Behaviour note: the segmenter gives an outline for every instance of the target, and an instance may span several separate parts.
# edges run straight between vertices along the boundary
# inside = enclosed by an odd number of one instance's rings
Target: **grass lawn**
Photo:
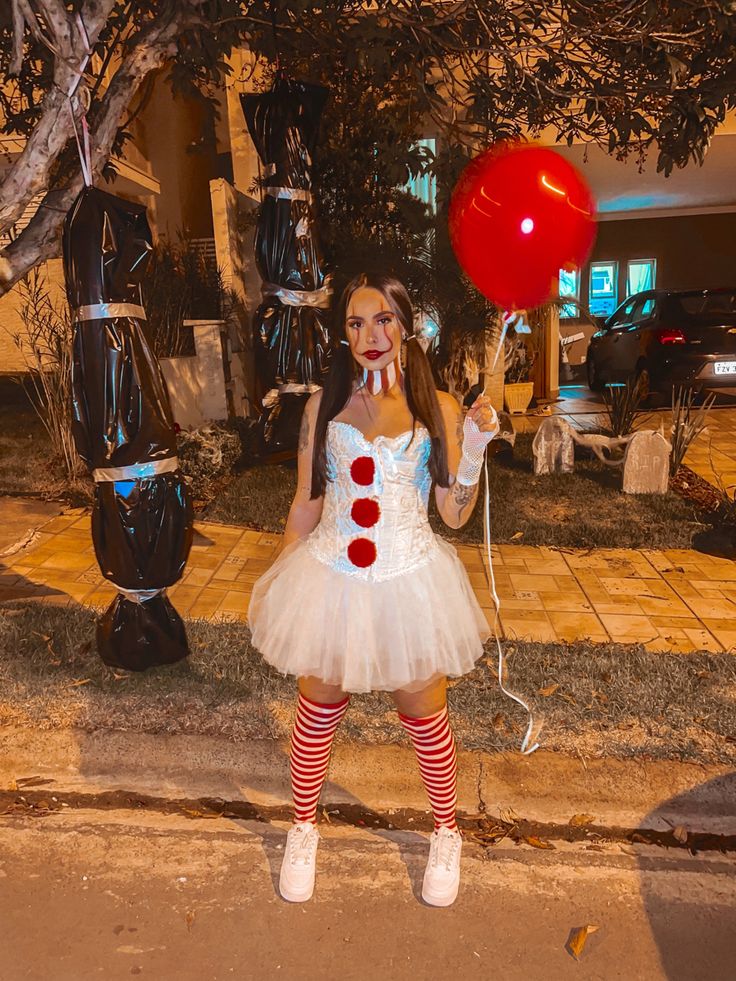
[[[115,729],[155,733],[194,733],[231,739],[287,737],[293,720],[296,684],[269,667],[251,645],[246,625],[197,621],[187,624],[192,656],[178,665],[135,675],[113,670],[102,664],[94,650],[94,614],[80,607],[63,608],[26,603],[0,605],[0,725],[20,724],[41,728]],[[506,644],[510,688],[528,697],[545,723],[541,742],[546,750],[592,757],[629,757],[736,763],[736,703],[732,697],[736,680],[736,658],[727,655],[650,653],[638,646],[581,642],[567,645],[512,642]],[[463,749],[493,752],[517,749],[525,723],[525,714],[500,692],[495,675],[495,656],[491,646],[474,671],[451,684],[449,701],[458,738]],[[337,739],[376,744],[408,742],[389,696],[383,692],[355,696]]]
[[[0,380],[0,495],[11,495],[43,497],[57,478],[50,460],[51,446],[49,438],[40,420],[28,401],[19,385],[6,376]]]
[[[695,532],[703,528],[702,510],[676,493],[638,496],[626,495],[620,490],[621,473],[578,451],[575,474],[534,477],[532,470],[531,436],[519,436],[513,456],[506,453],[492,459],[490,466],[492,541],[564,547],[623,547],[688,548]],[[75,504],[90,504],[92,484],[86,478],[72,488],[61,482],[58,467],[52,463],[49,438],[21,389],[6,376],[0,379],[0,494],[62,499]],[[217,481],[214,498],[199,515],[204,518],[273,532],[282,532],[296,485],[296,468],[288,465],[259,465]],[[460,543],[477,543],[483,540],[482,508],[479,504],[465,528],[456,531],[446,528],[432,506],[429,513],[433,528],[449,540]]]
[[[666,495],[626,495],[621,490],[621,473],[578,451],[575,473],[534,477],[532,469],[532,436],[519,436],[512,456],[505,454],[492,458],[489,468],[491,503],[491,533],[493,541],[564,547],[623,547],[686,548],[690,546],[693,534],[702,527],[696,507],[672,491]],[[296,484],[295,469],[281,466],[258,466],[236,475],[204,512],[204,518],[275,532],[283,530]],[[483,540],[482,507],[479,503],[468,525],[457,531],[446,528],[432,505],[430,518],[434,529],[452,542],[477,543]]]

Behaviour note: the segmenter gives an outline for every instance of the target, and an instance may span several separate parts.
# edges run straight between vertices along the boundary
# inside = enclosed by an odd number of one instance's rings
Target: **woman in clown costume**
[[[249,613],[254,645],[274,668],[298,678],[296,721],[291,736],[290,769],[295,812],[281,868],[280,893],[287,901],[306,901],[313,894],[319,834],[315,818],[334,736],[353,692],[389,691],[414,747],[435,820],[421,897],[432,906],[450,906],[459,888],[462,838],[456,824],[457,758],[446,702],[446,678],[461,676],[473,669],[491,632],[454,548],[431,531],[426,514],[431,486],[443,522],[455,530],[466,523],[474,508],[485,447],[498,431],[497,415],[486,396],[478,397],[465,417],[453,397],[435,389],[429,362],[414,332],[411,302],[403,285],[392,277],[363,274],[346,287],[337,309],[338,342],[325,387],[310,398],[304,414],[298,452],[298,485],[286,526],[283,551],[254,587]]]

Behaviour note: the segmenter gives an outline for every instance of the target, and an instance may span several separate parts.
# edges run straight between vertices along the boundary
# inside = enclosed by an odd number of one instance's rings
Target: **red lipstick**
[[[389,352],[372,349],[365,352],[363,356],[371,360],[375,360],[381,357]]]

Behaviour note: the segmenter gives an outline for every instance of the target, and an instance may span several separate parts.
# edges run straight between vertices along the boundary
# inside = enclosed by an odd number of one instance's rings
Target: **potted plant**
[[[526,340],[530,335],[510,333],[505,342],[505,371],[504,400],[507,411],[512,414],[522,414],[526,412],[531,401],[534,391],[534,382],[530,379],[537,355],[536,349]]]

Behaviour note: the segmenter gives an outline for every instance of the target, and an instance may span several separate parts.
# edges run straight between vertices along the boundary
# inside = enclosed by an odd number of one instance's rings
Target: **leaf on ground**
[[[222,816],[220,812],[212,811],[205,811],[183,808],[183,813],[193,819],[201,819],[199,818],[208,819],[219,818]]]
[[[498,731],[506,728],[504,717],[503,713],[497,712],[494,718],[492,723],[494,730]]]
[[[76,680],[70,683],[69,687],[77,687],[85,685],[91,683],[92,678],[82,679]]]
[[[510,537],[510,541],[516,541],[522,538],[524,534],[524,532],[523,531],[519,531],[515,533]]]
[[[471,833],[473,838],[485,847],[495,844],[509,836],[509,830],[506,826],[500,825],[496,825],[483,828],[483,830]]]
[[[580,813],[572,816],[568,822],[569,826],[576,827],[581,827],[593,823],[595,820],[595,815]]]
[[[554,850],[555,848],[554,844],[548,841],[539,838],[535,836],[525,836],[523,841],[535,848],[542,849],[550,849]]]
[[[556,683],[553,683],[544,688],[538,690],[538,694],[543,696],[548,697],[554,694],[560,687],[560,685]]]
[[[598,925],[589,924],[582,927],[572,929],[567,942],[565,946],[569,953],[577,960],[579,960],[586,943],[589,935],[595,932],[599,929]]]
[[[686,844],[688,839],[688,832],[683,826],[679,825],[673,828],[672,833],[675,840],[682,844]]]
[[[48,785],[54,783],[54,779],[45,778],[38,776],[30,776],[32,777],[16,778],[16,789]]]
[[[500,811],[500,818],[504,823],[511,824],[518,824],[522,820],[518,814],[511,808],[505,808]]]
[[[185,917],[185,919],[188,931],[190,931],[193,923],[195,919],[195,911],[187,910]]]

